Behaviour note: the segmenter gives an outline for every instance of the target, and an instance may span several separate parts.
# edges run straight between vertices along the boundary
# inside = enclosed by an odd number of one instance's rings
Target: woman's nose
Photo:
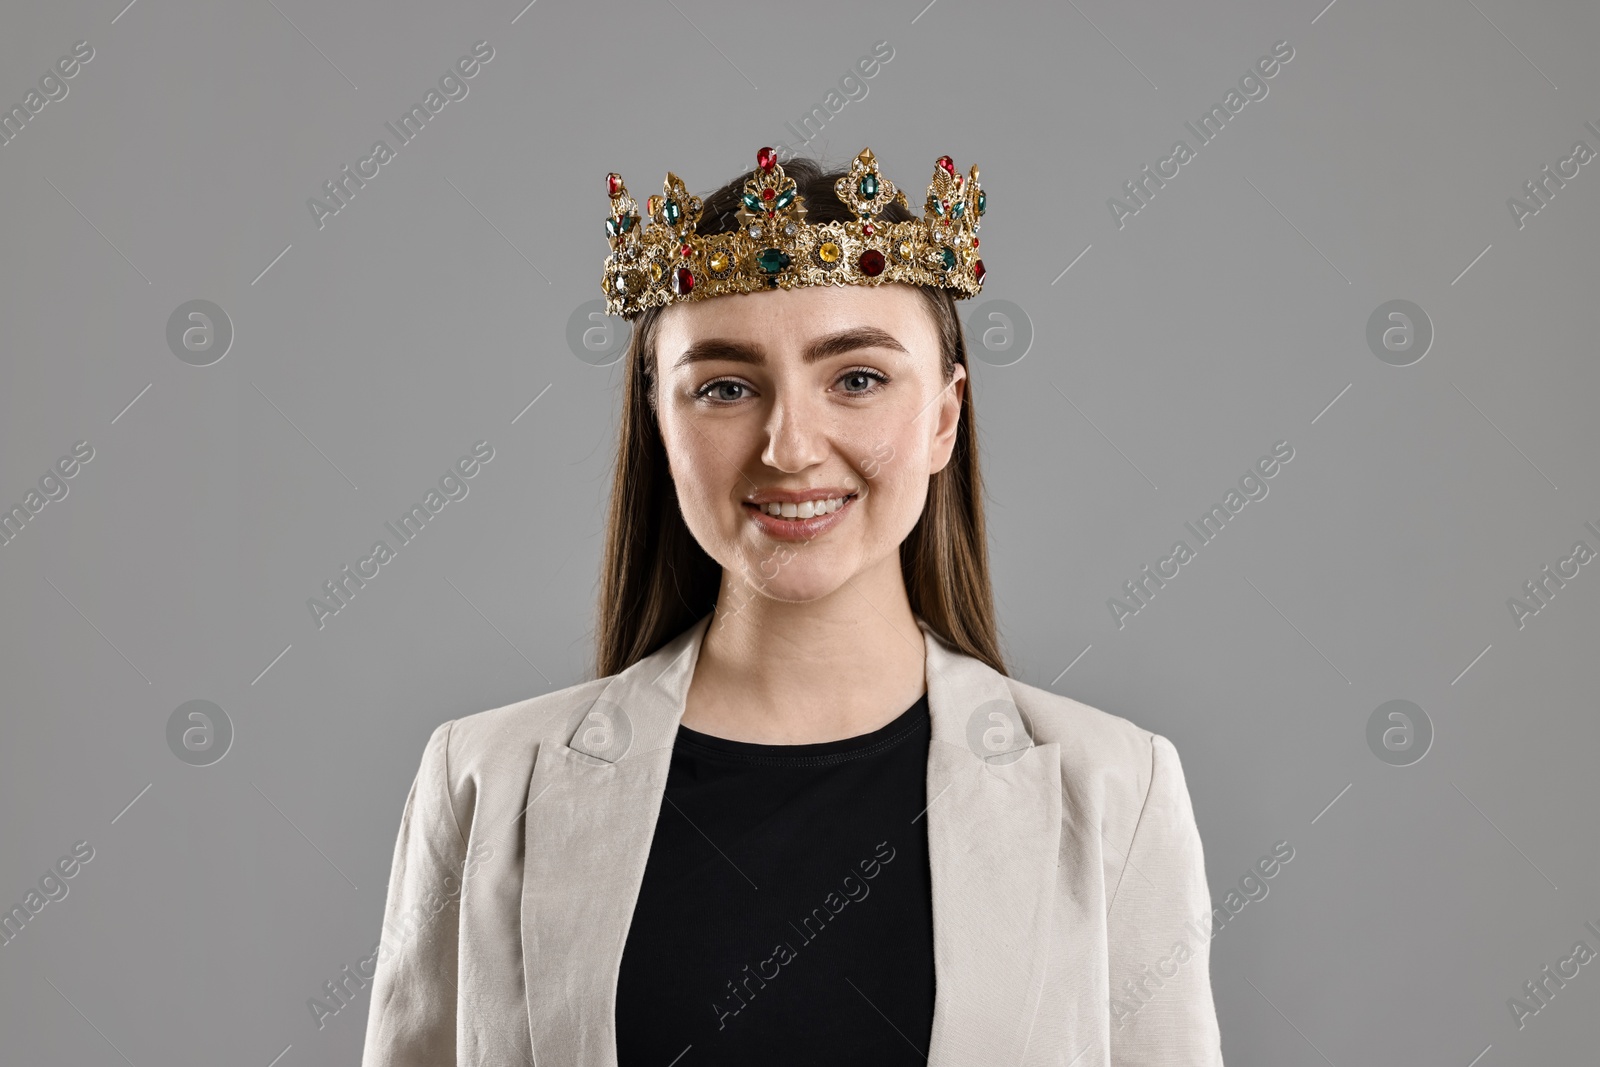
[[[774,401],[766,429],[767,438],[762,458],[766,464],[787,472],[797,472],[822,461],[826,457],[828,430],[825,404],[790,394],[780,396]]]

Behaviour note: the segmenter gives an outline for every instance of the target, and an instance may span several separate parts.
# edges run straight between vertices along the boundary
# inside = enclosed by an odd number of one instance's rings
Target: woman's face
[[[899,576],[898,548],[921,516],[930,476],[943,468],[953,453],[966,370],[957,363],[951,382],[943,381],[936,324],[920,293],[899,283],[880,286],[804,287],[670,305],[656,322],[657,415],[682,513],[698,544],[727,571],[778,601],[804,601],[826,596],[875,567],[890,567]],[[766,515],[756,504],[777,502],[795,518]]]

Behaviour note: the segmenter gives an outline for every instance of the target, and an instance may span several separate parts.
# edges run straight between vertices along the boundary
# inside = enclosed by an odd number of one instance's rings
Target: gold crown
[[[964,180],[948,155],[937,159],[920,220],[897,222],[874,221],[892,202],[910,210],[904,193],[880,174],[873,151],[865,147],[834,186],[837,198],[859,217],[854,221],[810,225],[795,181],[786,175],[772,148],[764,146],[744,187],[735,231],[702,237],[695,232],[703,210],[702,198],[689,195],[681,179],[668,171],[661,196],[647,197],[647,214],[656,225],[645,228],[619,174],[607,175],[611,212],[605,224],[611,247],[602,279],[608,314],[631,318],[646,308],[731,294],[820,285],[877,285],[894,282],[949,289],[958,300],[979,293],[985,274],[976,233],[986,205],[976,164]]]

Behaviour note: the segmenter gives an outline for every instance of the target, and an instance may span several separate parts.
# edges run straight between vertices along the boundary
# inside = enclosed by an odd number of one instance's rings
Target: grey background
[[[937,3],[762,5],[686,0],[630,4],[227,3],[7,4],[0,36],[0,103],[11,106],[79,39],[96,55],[0,154],[4,233],[0,501],[9,509],[79,439],[96,455],[13,542],[1,547],[0,898],[8,908],[79,839],[96,855],[0,955],[0,1060],[20,1064],[337,1064],[360,1056],[365,998],[317,1028],[306,1001],[376,943],[395,830],[425,739],[437,723],[584,679],[620,369],[579,360],[564,341],[569,315],[599,295],[605,172],[620,170],[641,202],[669,168],[701,194],[751,166],[880,39],[895,55],[803,150],[841,165],[867,144],[916,202],[939,153],[983,168],[985,295],[1023,307],[1036,336],[1020,362],[973,366],[1003,631],[1015,674],[1168,735],[1182,754],[1217,902],[1280,839],[1296,855],[1213,941],[1213,978],[1227,1059],[1235,1064],[1571,1064],[1595,1058],[1600,963],[1590,964],[1519,1032],[1506,1001],[1600,922],[1594,693],[1600,576],[1590,564],[1519,630],[1506,601],[1597,524],[1595,249],[1600,163],[1590,164],[1519,230],[1505,202],[1600,122],[1594,5],[1493,0],[1179,5]],[[496,455],[414,543],[319,631],[305,604],[480,439]],[[1296,450],[1269,488],[1120,630],[1105,604],[1281,439]],[[1209,146],[1119,230],[1106,204],[1281,39],[1295,55]],[[495,58],[321,230],[306,205],[480,39]],[[1394,368],[1366,347],[1368,315],[1393,298],[1421,305],[1436,333],[1422,361]],[[1367,717],[1394,698],[1418,703],[1435,730],[1426,759],[1391,767],[1366,746]],[[220,763],[186,766],[166,746],[172,710],[200,698],[225,708],[235,739]],[[167,318],[195,298],[221,305],[236,333],[225,359],[196,368],[167,348]]]

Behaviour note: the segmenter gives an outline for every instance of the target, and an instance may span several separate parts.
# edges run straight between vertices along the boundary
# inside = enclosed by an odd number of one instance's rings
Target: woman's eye
[[[744,384],[733,380],[719,380],[708,383],[696,392],[696,397],[704,399],[708,398],[720,402],[731,402],[742,399],[742,393],[730,392],[747,388]]]
[[[875,394],[889,379],[885,374],[868,368],[856,368],[845,372],[838,378],[838,383],[845,395],[864,396]],[[731,404],[747,398],[749,387],[746,383],[731,379],[719,379],[706,383],[694,392],[694,398],[722,404]]]
[[[839,380],[847,394],[866,395],[875,392],[878,386],[888,381],[886,376],[878,372],[863,368],[858,368],[844,373]]]

